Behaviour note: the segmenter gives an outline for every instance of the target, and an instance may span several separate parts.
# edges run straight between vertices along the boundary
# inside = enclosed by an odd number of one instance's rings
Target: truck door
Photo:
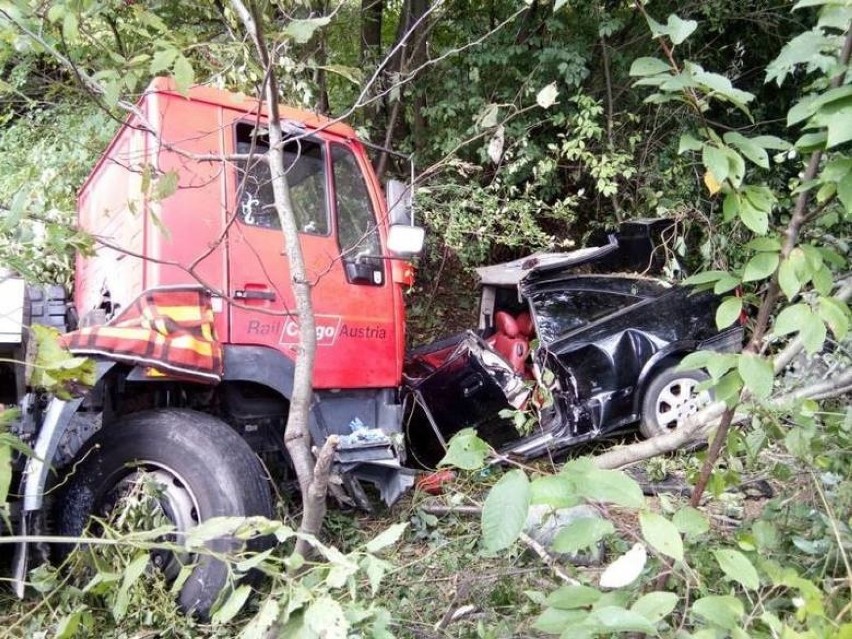
[[[314,376],[314,388],[395,387],[399,381],[396,316],[388,263],[382,256],[382,229],[377,222],[376,207],[360,162],[348,144],[318,135],[301,136],[286,143],[283,152],[287,179],[312,293],[318,345]],[[283,236],[274,204],[269,167],[262,157],[268,148],[265,137],[254,136],[254,125],[240,121],[236,126],[234,151],[245,156],[237,162],[228,186],[229,201],[234,203],[232,223],[228,231],[230,288],[230,342],[234,344],[258,344],[273,347],[292,359],[300,336],[287,258],[283,251]]]

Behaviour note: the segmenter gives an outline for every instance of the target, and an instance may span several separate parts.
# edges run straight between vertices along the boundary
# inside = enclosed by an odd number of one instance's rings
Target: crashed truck
[[[292,389],[299,328],[280,224],[274,208],[269,166],[259,156],[269,149],[264,106],[254,99],[200,86],[181,94],[170,79],[156,79],[139,99],[138,110],[117,133],[79,192],[78,222],[100,241],[95,255],[78,255],[73,300],[67,313],[65,342],[72,352],[95,359],[97,383],[80,397],[63,400],[26,386],[19,366],[4,376],[4,394],[13,396],[23,410],[11,429],[35,453],[14,458],[12,533],[19,535],[81,535],[94,515],[104,519],[142,475],[156,483],[160,508],[179,534],[212,517],[274,514],[267,469],[287,465],[283,435]],[[371,165],[368,145],[347,125],[296,110],[281,108],[286,136],[281,152],[312,293],[317,342],[310,421],[311,436],[318,447],[331,434],[340,436],[333,467],[351,501],[366,506],[370,484],[385,502],[392,503],[414,482],[407,442],[419,439],[403,427],[421,423],[427,438],[443,443],[467,417],[413,415],[422,405],[440,406],[442,397],[417,382],[422,361],[406,363],[404,291],[413,281],[411,259],[422,249],[423,231],[414,225],[408,188],[393,180],[382,188]],[[547,340],[532,359],[524,352],[507,353],[500,345],[499,314],[487,313],[471,339],[507,366],[494,368],[521,383],[546,366]],[[179,599],[183,609],[208,612],[229,576],[221,562],[200,558],[182,588]],[[28,566],[45,558],[45,545],[16,544],[12,565],[13,585],[21,595]],[[151,560],[170,577],[177,577],[185,557],[155,552]],[[517,285],[497,304],[516,311],[525,301]],[[482,377],[475,389],[462,385],[452,391],[478,402],[477,389],[496,390]],[[700,330],[692,341],[668,349],[667,362],[702,342]],[[499,389],[503,402],[519,403]],[[158,187],[176,178],[176,189]],[[641,374],[650,380],[654,361]]]

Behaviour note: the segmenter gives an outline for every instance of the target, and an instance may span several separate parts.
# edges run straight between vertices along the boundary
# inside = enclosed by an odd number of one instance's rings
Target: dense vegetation
[[[462,469],[453,495],[438,504],[417,499],[371,523],[335,514],[325,526],[331,544],[308,566],[285,550],[294,533],[285,522],[244,526],[238,534],[274,533],[285,549],[235,560],[235,575],[257,566],[270,577],[252,601],[248,585],[237,588],[209,624],[182,617],[173,606],[171,584],[141,580],[150,548],[163,534],[118,527],[106,551],[74,554],[62,572],[42,566],[31,577],[38,595],[23,603],[4,602],[8,633],[26,636],[126,636],[151,631],[166,636],[263,636],[271,626],[285,635],[344,637],[348,634],[499,637],[536,632],[569,637],[627,632],[704,637],[849,637],[852,584],[850,519],[852,515],[848,241],[852,191],[852,74],[848,73],[852,8],[846,0],[802,0],[794,6],[766,0],[632,3],[571,0],[532,3],[407,0],[353,3],[256,3],[273,46],[283,100],[346,119],[374,142],[413,153],[418,167],[418,212],[432,231],[410,302],[420,338],[447,324],[469,304],[456,289],[469,267],[534,249],[580,245],[591,231],[630,217],[671,216],[680,222],[670,247],[669,272],[692,271],[692,282],[726,297],[716,321],[726,327],[747,313],[749,342],[739,355],[696,354],[690,364],[708,369],[716,382],[717,411],[688,432],[712,439],[709,452],[652,458],[643,469],[652,482],[672,473],[695,485],[690,506],[676,494],[646,499],[634,478],[608,468],[633,460],[619,449],[561,466],[481,470],[491,452],[469,434],[455,442],[447,462]],[[50,2],[0,2],[0,262],[35,280],[68,281],[72,250],[92,250],[90,239],[73,230],[74,192],[123,115],[120,106],[144,88],[153,74],[172,73],[182,87],[199,81],[254,94],[265,72],[228,3],[65,0]],[[608,567],[566,573],[521,533],[531,505],[558,508],[591,503],[595,516],[563,527],[553,543],[554,554],[606,547]],[[761,480],[775,495],[753,505],[737,487]],[[190,539],[194,548],[235,523],[215,522]],[[385,176],[406,171],[379,152],[375,164]],[[481,536],[462,520],[472,510],[482,518]],[[432,577],[433,591],[424,591],[420,573]]]

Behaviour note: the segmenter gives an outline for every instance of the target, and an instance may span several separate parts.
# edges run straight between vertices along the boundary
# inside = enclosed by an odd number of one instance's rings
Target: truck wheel
[[[109,520],[121,500],[145,481],[156,505],[161,524],[163,516],[177,529],[177,536],[208,518],[222,516],[272,516],[272,502],[264,471],[248,444],[224,422],[203,413],[170,409],[136,413],[97,433],[80,452],[56,505],[56,525],[59,535],[80,536],[89,523],[90,515]],[[194,560],[196,566],[181,590],[179,602],[183,610],[206,618],[220,593],[228,584],[228,567],[222,562],[203,554],[195,558],[181,557],[167,551],[152,551],[151,562],[163,570],[167,579],[174,579],[184,564]],[[227,551],[237,546],[236,540],[221,537],[206,544],[215,552]]]
[[[640,431],[645,437],[650,438],[671,432],[677,428],[686,417],[697,412],[701,407],[712,401],[711,391],[696,391],[697,385],[710,377],[702,370],[679,371],[672,367],[664,370],[656,376],[648,386],[643,399]]]

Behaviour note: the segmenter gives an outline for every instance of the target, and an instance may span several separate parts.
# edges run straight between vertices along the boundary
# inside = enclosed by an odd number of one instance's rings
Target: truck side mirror
[[[386,184],[385,191],[390,225],[413,225],[412,202],[412,191],[410,186],[398,180],[389,180]]]
[[[425,229],[421,227],[408,224],[391,224],[388,237],[388,249],[393,253],[401,257],[409,257],[417,255],[422,251],[424,243],[425,233]]]

